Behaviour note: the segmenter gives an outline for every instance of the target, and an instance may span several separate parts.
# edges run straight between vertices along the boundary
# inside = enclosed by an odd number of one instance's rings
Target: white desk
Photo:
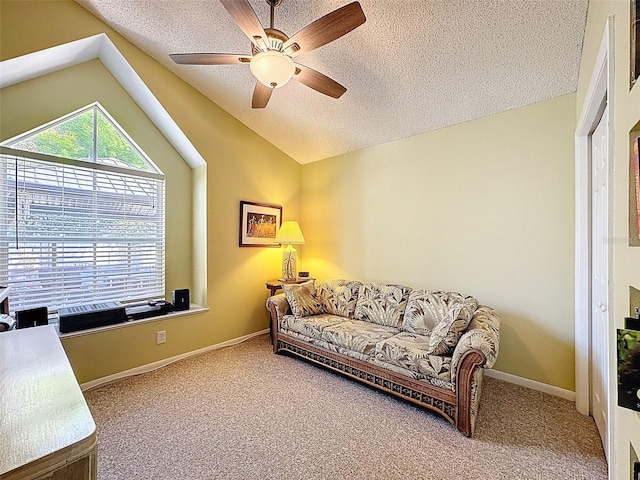
[[[57,334],[52,326],[42,326],[0,333],[0,480],[39,479],[92,480],[96,478],[97,449],[95,424]]]

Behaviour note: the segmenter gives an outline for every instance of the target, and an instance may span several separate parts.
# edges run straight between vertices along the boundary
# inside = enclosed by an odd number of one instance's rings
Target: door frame
[[[575,350],[576,408],[581,414],[589,415],[591,399],[590,392],[590,373],[591,335],[590,330],[591,308],[591,184],[590,135],[599,122],[605,101],[609,108],[608,136],[609,182],[608,205],[612,205],[613,180],[612,175],[614,141],[612,129],[614,114],[612,101],[614,82],[614,17],[609,17],[606,22],[599,50],[591,75],[584,102],[579,106],[580,110],[575,135],[575,307]],[[612,357],[616,350],[611,347],[611,338],[615,338],[611,324],[608,330],[609,338],[606,345],[609,385],[605,386],[607,390],[607,443],[605,447],[609,456],[609,479],[613,471],[615,452],[613,438],[615,416],[612,401],[612,383],[617,376],[611,374],[616,359]],[[609,281],[612,286],[612,244],[609,243]],[[613,218],[609,215],[608,226],[609,238],[611,238]],[[612,305],[612,289],[610,287],[608,305]]]

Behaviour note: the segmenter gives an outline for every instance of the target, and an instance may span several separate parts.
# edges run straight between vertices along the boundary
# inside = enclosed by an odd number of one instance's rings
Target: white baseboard
[[[144,365],[110,375],[81,384],[80,387],[83,391],[116,381],[120,379],[153,371],[180,360],[210,352],[222,348],[239,344],[250,339],[270,332],[268,328],[257,332],[199,349],[191,351]],[[484,374],[489,377],[515,384],[538,391],[556,396],[575,402],[576,395],[575,392],[521,377],[492,369],[487,369]]]
[[[575,402],[576,398],[576,393],[572,391],[551,385],[521,377],[503,372],[490,369],[486,369],[485,374],[486,376],[511,383],[538,391],[563,398],[570,401]]]
[[[120,372],[87,382],[79,385],[82,391],[97,387],[124,378],[149,372],[161,368],[174,362],[222,348],[238,344],[250,339],[270,332],[268,328],[257,332],[206,347],[196,350],[191,351],[144,365]]]

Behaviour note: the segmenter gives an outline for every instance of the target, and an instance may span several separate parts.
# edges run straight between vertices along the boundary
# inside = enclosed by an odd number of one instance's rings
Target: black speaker
[[[48,324],[48,309],[47,306],[18,311],[15,312],[16,326],[17,329],[39,326]]]
[[[190,307],[190,294],[189,289],[180,289],[172,291],[172,303],[175,311],[188,310]]]

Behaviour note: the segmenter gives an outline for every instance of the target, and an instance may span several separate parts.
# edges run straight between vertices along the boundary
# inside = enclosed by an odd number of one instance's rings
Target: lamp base
[[[292,281],[297,279],[297,252],[293,246],[290,244],[283,250],[282,265],[282,278],[279,279],[279,281]]]

